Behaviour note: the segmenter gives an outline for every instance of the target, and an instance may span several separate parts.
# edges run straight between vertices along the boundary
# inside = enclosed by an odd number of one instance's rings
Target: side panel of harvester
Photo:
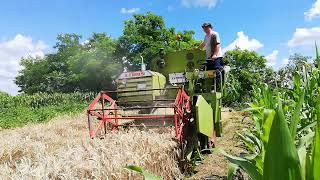
[[[207,102],[200,94],[197,98],[196,107],[196,122],[199,133],[200,133],[207,136],[212,138],[214,129],[213,123],[214,124],[213,116],[213,111],[211,106]]]

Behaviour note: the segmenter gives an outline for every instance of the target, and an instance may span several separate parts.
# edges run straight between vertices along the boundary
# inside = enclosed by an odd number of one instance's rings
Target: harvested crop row
[[[143,178],[139,175],[122,168],[126,165],[132,164],[141,166],[150,172],[160,176],[166,179],[180,179],[182,175],[179,170],[176,159],[177,151],[177,145],[173,139],[173,131],[164,131],[160,133],[151,130],[147,131],[141,131],[134,129],[107,134],[104,139],[89,139],[84,115],[75,118],[69,117],[63,117],[45,124],[29,125],[24,127],[11,130],[4,130],[0,131],[0,177],[7,179],[41,179],[45,178],[56,179],[81,179],[85,178],[94,179],[130,179]]]

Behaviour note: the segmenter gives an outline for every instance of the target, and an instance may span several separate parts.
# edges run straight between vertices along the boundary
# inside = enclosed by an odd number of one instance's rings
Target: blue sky
[[[260,0],[253,1],[249,0],[170,0],[165,1],[147,0],[136,1],[128,0],[119,1],[95,0],[57,0],[53,1],[37,0],[20,1],[16,0],[2,0],[0,7],[0,90],[15,94],[17,89],[12,82],[19,69],[19,60],[21,56],[30,55],[42,55],[53,50],[52,47],[55,43],[57,34],[64,33],[77,33],[83,36],[83,41],[94,32],[105,32],[116,39],[121,35],[123,27],[123,21],[131,17],[133,13],[143,13],[151,11],[164,17],[167,26],[173,26],[178,30],[191,29],[195,31],[197,39],[203,39],[203,33],[200,27],[203,22],[210,21],[214,26],[215,30],[219,32],[222,40],[222,45],[225,50],[231,49],[237,46],[243,49],[255,50],[259,53],[268,57],[270,65],[276,68],[282,67],[291,53],[298,52],[310,56],[314,54],[314,40],[320,41],[320,0],[270,0],[266,1]]]

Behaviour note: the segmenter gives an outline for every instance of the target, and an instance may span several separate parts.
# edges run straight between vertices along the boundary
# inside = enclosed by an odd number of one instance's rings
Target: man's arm
[[[205,47],[205,42],[204,41],[200,44],[199,48],[202,49]]]
[[[213,54],[211,58],[214,59],[216,58],[219,53],[221,44],[220,43],[216,45],[214,49],[214,52],[211,53]]]
[[[212,54],[211,58],[214,59],[215,59],[220,52],[221,43],[219,34],[217,33],[215,33],[215,34],[211,36],[211,45],[215,45],[215,46],[211,48],[212,52]]]

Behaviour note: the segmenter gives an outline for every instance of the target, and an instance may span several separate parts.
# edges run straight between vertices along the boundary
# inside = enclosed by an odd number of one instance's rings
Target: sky
[[[278,69],[288,63],[289,56],[295,53],[301,53],[307,56],[314,56],[315,52],[314,44],[316,40],[320,43],[320,0],[211,0],[141,0],[137,1],[129,0],[57,0],[53,1],[45,0],[30,0],[26,1],[16,0],[0,0],[0,91],[4,91],[13,95],[17,94],[18,88],[14,83],[14,79],[22,68],[19,64],[21,57],[30,56],[43,56],[47,53],[53,52],[57,35],[64,33],[76,33],[82,35],[84,41],[94,32],[104,32],[114,38],[119,37],[122,33],[124,21],[132,17],[133,13],[145,13],[150,11],[163,17],[167,27],[175,27],[178,31],[187,29],[194,30],[196,39],[203,39],[204,35],[201,28],[202,22],[211,22],[221,37],[223,52],[237,47],[256,51],[267,58],[269,66]]]

